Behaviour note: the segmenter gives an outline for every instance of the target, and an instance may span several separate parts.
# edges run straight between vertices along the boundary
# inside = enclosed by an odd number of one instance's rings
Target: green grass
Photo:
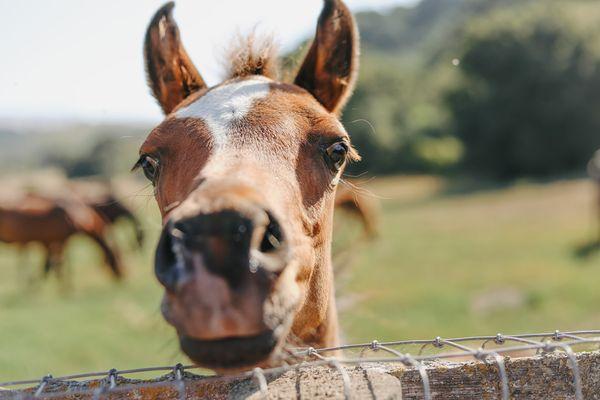
[[[40,281],[41,261],[39,250],[32,246],[30,261],[23,265],[16,252],[7,246],[0,247],[0,265],[3,277],[0,281],[0,380],[34,377],[50,372],[54,375],[118,368],[132,368],[147,365],[171,364],[184,360],[179,354],[176,341],[169,328],[163,321],[158,308],[162,293],[152,274],[152,249],[157,229],[155,225],[147,247],[143,252],[128,250],[123,258],[127,267],[127,279],[116,284],[102,263],[100,254],[93,243],[84,238],[73,238],[67,249],[68,286],[53,277],[48,281]],[[121,239],[129,232],[126,226],[120,226],[116,236]]]
[[[595,231],[593,205],[594,188],[585,180],[565,180],[541,184],[525,183],[482,190],[457,191],[445,181],[430,177],[413,178],[397,177],[378,180],[370,185],[373,192],[384,197],[380,238],[358,248],[339,293],[348,305],[341,312],[345,341],[359,341],[458,335],[493,334],[499,331],[510,333],[530,331],[600,327],[600,258],[597,254],[583,260],[574,256],[575,248],[590,239]],[[87,371],[169,364],[184,360],[178,352],[173,332],[163,321],[158,310],[162,292],[152,276],[151,254],[159,220],[151,206],[144,206],[152,239],[143,253],[127,251],[128,278],[117,285],[100,265],[100,256],[89,241],[79,238],[72,241],[68,252],[72,288],[67,291],[55,279],[29,284],[23,274],[40,274],[39,257],[23,264],[9,246],[0,246],[0,380],[31,378],[51,372],[55,375]],[[123,243],[126,229],[118,230],[118,241]]]
[[[435,187],[430,180],[408,179],[405,185],[414,189],[412,193],[397,193],[397,188],[403,185],[402,180],[394,179],[375,184],[375,193],[396,198],[385,202],[381,239],[358,256],[348,292],[362,294],[364,299],[343,316],[344,326],[349,338],[356,340],[372,339],[427,338],[438,336],[492,334],[499,331],[511,333],[560,329],[591,328],[600,326],[600,259],[597,255],[581,260],[574,256],[574,249],[592,238],[595,227],[593,203],[595,189],[585,180],[560,181],[544,184],[522,184],[495,190],[444,196],[443,187]]]

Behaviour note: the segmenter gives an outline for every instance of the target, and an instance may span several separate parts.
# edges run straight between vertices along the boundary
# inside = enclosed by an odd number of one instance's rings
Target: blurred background
[[[345,342],[570,329],[600,327],[600,245],[600,160],[591,160],[600,145],[600,3],[592,0],[350,0],[362,37],[361,70],[357,89],[342,118],[364,160],[350,167],[347,178],[361,188],[360,194],[375,222],[365,234],[359,220],[341,210],[336,214],[335,245],[339,303]],[[161,224],[151,191],[139,173],[130,173],[140,143],[162,117],[145,84],[141,49],[145,26],[161,1],[147,0],[142,2],[18,1],[0,0],[0,13],[4,16],[0,34],[0,207],[29,198],[31,209],[44,209],[44,200],[76,193],[93,207],[113,198],[134,214],[134,225],[122,218],[105,230],[106,241],[121,260],[123,280],[114,279],[90,233],[74,235],[50,264],[50,271],[44,279],[45,251],[36,244],[18,247],[0,242],[0,379],[4,380],[99,370],[169,364],[182,360],[174,335],[159,313],[160,289],[152,273],[152,252]],[[221,69],[220,55],[238,27],[243,33],[254,27],[277,36],[288,69],[301,57],[313,32],[321,1],[279,2],[273,0],[202,2],[181,0],[175,12],[187,50],[210,85],[218,83]],[[141,249],[136,243],[136,223],[144,234]],[[71,214],[67,201],[60,203]]]

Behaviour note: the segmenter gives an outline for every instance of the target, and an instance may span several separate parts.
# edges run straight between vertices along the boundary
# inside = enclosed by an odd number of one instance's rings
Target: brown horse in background
[[[336,293],[338,295],[343,291],[344,277],[356,260],[356,255],[362,245],[376,238],[379,233],[379,219],[380,205],[377,199],[366,191],[358,187],[359,183],[345,180],[344,185],[340,185],[337,190],[334,204],[336,216],[340,211],[344,213],[343,218],[336,219],[334,228],[334,232],[346,230],[347,226],[347,217],[351,217],[361,224],[362,234],[356,236],[348,241],[342,242],[332,248],[332,264],[336,279],[337,290]]]
[[[91,208],[77,202],[36,195],[29,194],[14,202],[0,205],[0,241],[21,246],[34,242],[39,243],[46,249],[46,259],[44,269],[46,274],[54,269],[60,274],[60,266],[63,260],[64,249],[67,242],[73,235],[80,233],[92,239],[101,249],[104,254],[105,260],[115,278],[122,278],[123,270],[117,253],[112,250],[103,237],[106,224],[102,217]]]
[[[69,187],[82,202],[96,211],[105,221],[109,225],[113,225],[119,220],[125,220],[130,222],[135,231],[137,244],[141,249],[144,239],[144,232],[141,223],[132,211],[118,199],[110,185],[97,182],[70,182]]]
[[[355,217],[361,222],[366,238],[368,239],[376,237],[378,233],[378,225],[379,203],[375,198],[355,189],[350,182],[345,185],[341,185],[337,190],[334,204],[335,206],[335,211],[342,210]]]

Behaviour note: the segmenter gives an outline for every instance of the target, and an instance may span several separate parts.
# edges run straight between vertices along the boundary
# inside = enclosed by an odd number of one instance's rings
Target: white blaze
[[[175,112],[175,116],[179,118],[195,118],[202,119],[208,126],[211,131],[213,138],[215,147],[219,148],[226,145],[230,128],[233,123],[242,119],[249,113],[255,100],[264,98],[268,95],[270,88],[269,86],[270,80],[263,77],[258,77],[224,85],[213,89],[189,105]]]

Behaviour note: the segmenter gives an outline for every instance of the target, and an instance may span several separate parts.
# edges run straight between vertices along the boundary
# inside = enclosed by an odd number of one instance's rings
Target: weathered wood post
[[[0,390],[0,400],[47,399],[84,400],[124,400],[257,399],[389,399],[410,400],[425,399],[422,375],[416,367],[407,367],[401,362],[370,362],[366,359],[360,363],[319,364],[309,363],[295,366],[277,373],[254,374],[243,377],[209,377],[178,371],[150,380],[128,379],[116,374],[99,379],[84,381],[69,381],[48,379],[41,385],[20,391],[12,390]],[[467,361],[431,360],[423,363],[428,380],[428,386],[432,400],[469,400],[510,398],[516,400],[600,399],[600,351],[565,354],[562,350],[525,357],[501,357],[504,373],[500,373],[498,362],[488,357],[485,361]],[[506,384],[507,397],[503,397],[503,380]],[[580,389],[580,397],[575,396]],[[576,385],[576,376],[580,379]]]

